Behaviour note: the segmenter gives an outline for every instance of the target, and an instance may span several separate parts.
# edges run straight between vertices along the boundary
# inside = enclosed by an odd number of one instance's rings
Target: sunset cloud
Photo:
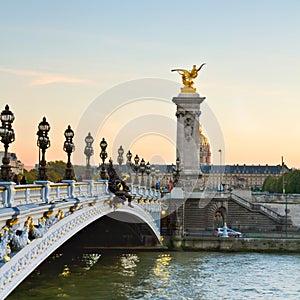
[[[88,80],[78,78],[71,76],[59,74],[48,73],[44,72],[40,72],[32,70],[26,70],[9,68],[2,66],[0,66],[0,72],[12,74],[23,77],[30,77],[31,79],[30,86],[34,86],[45,85],[55,83],[69,83],[84,84],[88,83]]]

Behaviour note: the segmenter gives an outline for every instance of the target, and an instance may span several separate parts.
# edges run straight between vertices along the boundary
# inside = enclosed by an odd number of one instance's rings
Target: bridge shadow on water
[[[141,223],[138,219],[134,220],[131,215],[130,223],[125,221],[127,217],[125,213],[115,212],[101,218],[87,226],[70,239],[55,252],[72,252],[77,251],[94,252],[98,249],[129,249],[140,248],[138,249],[155,247],[158,244],[154,235],[146,224]]]

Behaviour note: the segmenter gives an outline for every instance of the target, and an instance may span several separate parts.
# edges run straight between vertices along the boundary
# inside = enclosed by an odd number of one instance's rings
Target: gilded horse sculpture
[[[192,70],[189,71],[184,69],[174,69],[170,71],[174,72],[172,71],[177,71],[182,77],[182,81],[184,85],[183,89],[182,87],[182,92],[189,93],[195,93],[196,91],[196,90],[193,85],[194,85],[194,79],[197,77],[198,73],[205,64],[204,62],[197,70],[196,64],[195,66],[194,64]]]

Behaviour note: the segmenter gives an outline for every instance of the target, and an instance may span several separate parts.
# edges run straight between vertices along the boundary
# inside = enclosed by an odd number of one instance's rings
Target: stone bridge
[[[161,209],[164,204],[157,190],[136,185],[131,185],[131,193],[134,200],[133,207],[123,204],[115,204],[115,196],[109,192],[106,180],[77,182],[71,180],[60,183],[54,183],[47,181],[35,182],[38,184],[26,185],[16,185],[11,182],[1,182],[0,187],[0,224],[1,228],[0,251],[0,299],[4,299],[9,294],[43,261],[58,248],[85,227],[105,216],[126,216],[126,222],[139,223],[146,225],[157,247],[161,247],[160,223]]]

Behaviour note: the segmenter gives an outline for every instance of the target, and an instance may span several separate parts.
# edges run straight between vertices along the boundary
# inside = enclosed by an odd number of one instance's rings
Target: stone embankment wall
[[[201,251],[218,251],[241,252],[293,252],[300,253],[300,239],[283,239],[261,238],[227,238],[199,237],[186,237],[184,238],[172,238],[170,242],[170,248],[174,250]]]

